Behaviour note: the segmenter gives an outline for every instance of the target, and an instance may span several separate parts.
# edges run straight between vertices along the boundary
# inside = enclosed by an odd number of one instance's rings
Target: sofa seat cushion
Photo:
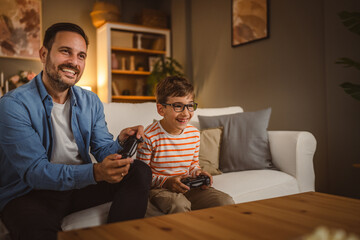
[[[65,231],[82,228],[89,227],[97,226],[106,223],[107,218],[111,203],[112,202],[109,202],[104,204],[87,209],[73,213],[67,216],[63,219],[62,226],[62,230]]]
[[[109,202],[104,204],[87,209],[73,213],[67,216],[63,219],[62,226],[62,231],[67,231],[87,227],[91,227],[101,225],[106,223],[108,214],[111,206],[111,202]],[[147,213],[146,211],[145,217],[151,217],[165,215],[158,210],[155,206],[148,202]],[[1,221],[0,226],[1,228]]]
[[[292,176],[283,172],[275,170],[250,170],[246,171],[224,173],[220,175],[213,176],[214,182],[213,187],[226,193],[233,197],[235,203],[239,203],[281,196],[295,194],[300,192],[296,179]]]
[[[295,178],[283,172],[274,170],[248,170],[250,171],[232,172],[214,176],[214,182],[213,187],[226,193],[233,197],[235,203],[239,203],[287,195],[299,193],[300,192]],[[63,221],[62,228],[64,231],[87,227],[97,226],[105,223],[106,221],[110,206],[110,202],[92,208],[73,213],[65,217]],[[149,204],[146,217],[162,215],[162,214]]]

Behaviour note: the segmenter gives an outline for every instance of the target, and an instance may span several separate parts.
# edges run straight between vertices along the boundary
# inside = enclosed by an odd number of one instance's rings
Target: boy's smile
[[[158,112],[163,118],[160,122],[163,128],[169,133],[173,135],[177,135],[181,134],[188,124],[194,114],[194,112],[190,112],[187,107],[184,107],[184,110],[181,112],[176,112],[173,107],[174,106],[167,105],[163,105],[158,103],[157,106]],[[166,104],[172,104],[176,103],[183,104],[189,104],[193,103],[193,99],[192,95],[187,95],[189,96],[179,97],[168,97]]]

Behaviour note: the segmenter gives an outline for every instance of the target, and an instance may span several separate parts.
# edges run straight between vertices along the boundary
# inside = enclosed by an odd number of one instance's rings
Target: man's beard
[[[58,91],[62,92],[68,89],[73,86],[80,80],[80,76],[78,75],[78,76],[73,84],[70,84],[63,81],[58,71],[60,69],[65,68],[72,69],[76,74],[79,74],[79,70],[76,67],[69,63],[67,64],[62,64],[57,67],[54,65],[50,59],[50,57],[48,54],[45,66],[45,73],[47,76],[49,80],[49,82],[52,88],[56,89]]]

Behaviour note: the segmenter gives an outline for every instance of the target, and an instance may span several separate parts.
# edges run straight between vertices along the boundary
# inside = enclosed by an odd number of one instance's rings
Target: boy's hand
[[[167,179],[163,185],[163,187],[173,192],[180,193],[186,193],[190,188],[181,182],[181,179],[188,177],[189,176],[174,176],[176,177],[171,177]]]
[[[121,155],[117,154],[112,154],[108,156],[100,163],[95,163],[93,166],[94,178],[96,182],[105,181],[111,183],[116,183],[121,181],[128,172],[130,165],[133,161],[133,159],[131,158],[121,159]]]
[[[208,173],[208,172],[200,170],[197,170],[195,173],[196,176],[203,175],[208,176],[210,179],[210,185],[205,185],[201,186],[201,189],[207,189],[212,186],[213,182],[213,178],[212,178],[211,174]]]
[[[129,136],[136,134],[136,136],[139,140],[140,137],[144,137],[142,138],[145,139],[144,134],[144,127],[142,125],[138,125],[138,126],[131,127],[123,129],[120,133],[118,137],[118,139],[120,142],[124,142]],[[144,143],[140,143],[138,146],[139,149],[143,144]]]

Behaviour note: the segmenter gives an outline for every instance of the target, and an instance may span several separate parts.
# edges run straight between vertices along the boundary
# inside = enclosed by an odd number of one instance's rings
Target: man
[[[151,179],[151,170],[145,163],[129,158],[123,160],[117,152],[122,149],[121,144],[128,136],[137,134],[138,139],[143,133],[143,126],[137,126],[122,130],[118,137],[118,141],[114,141],[107,128],[102,104],[96,94],[76,86],[83,72],[87,55],[88,39],[84,32],[79,26],[69,23],[57,23],[47,29],[42,47],[39,51],[44,70],[27,84],[16,89],[0,99],[0,204],[1,218],[8,229],[12,239],[56,239],[57,231],[61,231],[61,221],[68,214],[113,200],[107,222],[113,222],[141,218],[145,215]],[[89,149],[99,163],[92,164]]]

